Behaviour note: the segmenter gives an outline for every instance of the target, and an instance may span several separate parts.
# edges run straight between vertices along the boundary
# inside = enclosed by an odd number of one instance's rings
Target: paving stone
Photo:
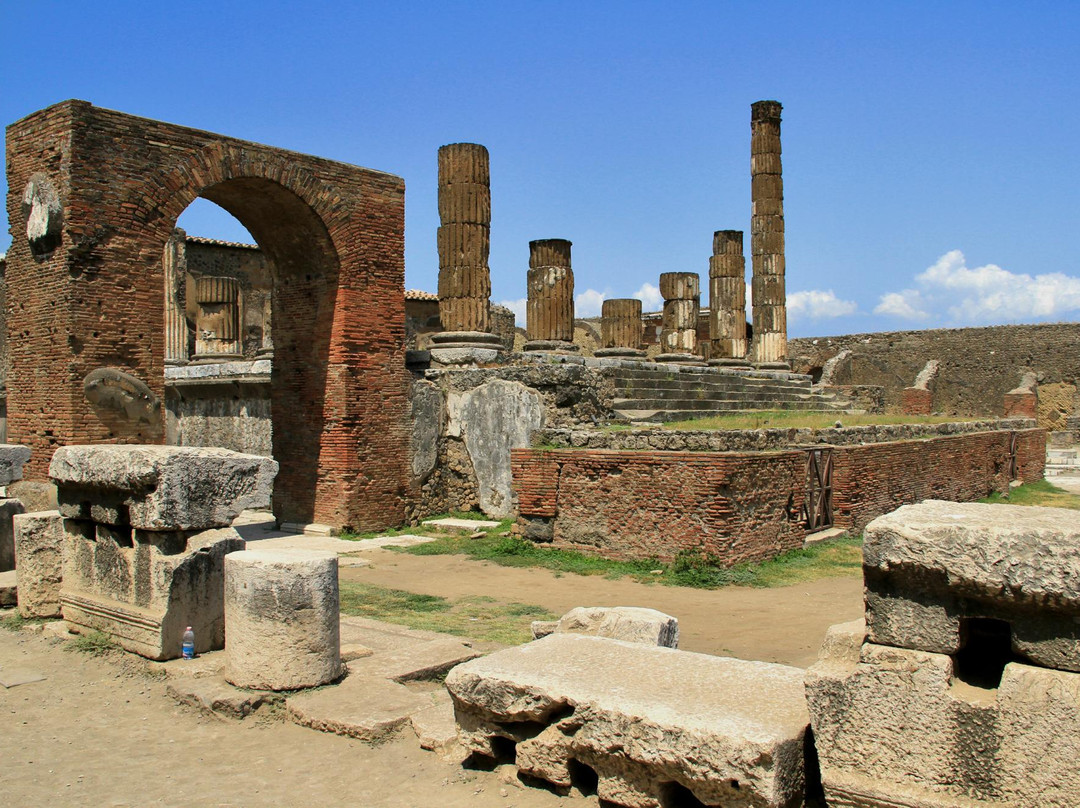
[[[198,708],[206,712],[238,719],[242,719],[264,705],[280,701],[283,697],[278,694],[270,692],[243,690],[232,685],[219,675],[208,675],[204,676],[178,676],[169,680],[166,684],[166,692],[180,703]]]
[[[457,665],[480,656],[479,652],[460,640],[448,637],[443,637],[380,653],[348,663],[350,674],[386,678],[400,683],[412,681],[432,680],[440,678],[448,671]]]
[[[451,756],[457,747],[457,727],[452,700],[445,691],[439,691],[436,702],[412,715],[410,721],[419,741],[421,748],[439,753],[444,756]]]
[[[294,722],[317,730],[344,735],[372,743],[380,743],[388,740],[409,723],[411,715],[429,706],[430,699],[402,685],[382,679],[350,675],[337,684],[316,690],[290,695],[285,700],[290,719]]]

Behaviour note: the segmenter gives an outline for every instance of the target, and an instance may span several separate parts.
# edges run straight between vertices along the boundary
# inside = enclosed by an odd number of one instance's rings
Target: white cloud
[[[516,325],[525,329],[527,318],[527,298],[520,298],[516,300],[508,300],[498,301],[497,305],[503,306],[514,312]]]
[[[642,301],[643,311],[657,311],[663,308],[663,298],[658,287],[646,282],[631,296]]]
[[[924,308],[925,304],[918,290],[907,289],[897,293],[888,293],[881,296],[879,304],[872,310],[876,314],[915,320],[926,320],[931,316]]]
[[[971,325],[1055,319],[1080,311],[1080,278],[1056,272],[1033,275],[1011,272],[993,263],[969,269],[964,255],[959,249],[944,254],[932,265],[914,278],[919,288],[884,295],[873,312],[908,319],[927,319],[933,317],[954,325]]]
[[[600,316],[602,311],[602,304],[608,295],[590,288],[575,296],[575,318],[586,318]]]
[[[853,301],[839,299],[832,290],[823,291],[819,290],[810,290],[797,292],[787,295],[787,313],[792,320],[807,319],[815,320],[845,316],[855,313],[858,305]]]

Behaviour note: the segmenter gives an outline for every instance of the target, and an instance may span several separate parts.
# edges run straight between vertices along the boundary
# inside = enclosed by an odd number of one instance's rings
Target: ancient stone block
[[[1080,758],[1080,675],[1012,662],[1005,665],[995,687],[973,686],[959,677],[955,661],[946,655],[863,643],[861,623],[832,627],[818,662],[806,673],[806,693],[825,792],[829,806],[894,806],[898,808],[974,808],[979,805],[1018,808],[1066,807],[1080,804],[1080,772],[1074,763]]]
[[[868,637],[875,643],[951,655],[981,641],[983,628],[997,626],[1013,654],[1048,667],[1080,672],[1080,520],[1074,510],[928,500],[916,505],[906,505],[869,523],[864,533],[864,567]]]
[[[553,633],[574,633],[673,648],[678,646],[678,619],[661,612],[647,608],[619,606],[615,607],[578,607],[565,614],[557,621],[534,621],[532,625],[534,637],[538,639]]]
[[[16,444],[0,444],[0,485],[5,486],[22,479],[22,467],[29,460],[31,452],[29,447]]]
[[[597,774],[597,798],[616,805],[650,808],[671,804],[675,794],[687,791],[705,805],[787,806],[801,804],[805,781],[804,759],[808,718],[804,699],[801,670],[779,665],[722,658],[574,634],[558,634],[459,665],[450,672],[445,683],[454,700],[460,742],[470,753],[493,757],[510,745],[518,771],[563,787],[570,786],[574,769],[583,765]]]
[[[50,476],[58,486],[59,511],[67,518],[87,519],[108,525],[124,525],[143,530],[198,530],[229,525],[244,508],[267,508],[278,464],[269,458],[242,454],[223,449],[132,445],[61,446],[55,453],[50,466]]]
[[[510,462],[510,449],[528,446],[533,432],[543,426],[544,406],[539,393],[522,384],[496,379],[460,395],[450,395],[448,402],[449,419],[448,434],[463,438],[473,466],[478,486],[480,506],[484,513],[495,518],[504,518],[512,513],[512,472]]]
[[[25,509],[19,499],[7,498],[0,498],[0,571],[15,569],[16,565],[15,543],[12,519],[15,515],[24,513]]]
[[[61,590],[63,578],[63,554],[64,532],[62,518],[58,511],[16,514],[13,519],[16,563],[18,571],[18,605],[20,614],[26,618],[61,617]]]
[[[60,598],[65,621],[78,627],[105,632],[127,650],[152,659],[162,660],[180,657],[184,628],[193,626],[196,653],[222,648],[224,641],[223,589],[223,559],[226,554],[244,548],[245,543],[232,527],[189,534],[119,529],[80,520],[64,519],[63,582]]]
[[[341,676],[343,669],[340,657],[338,561],[336,553],[304,550],[246,550],[229,554],[225,559],[224,596],[227,666],[224,677],[234,685],[264,690],[290,690],[327,684]]]

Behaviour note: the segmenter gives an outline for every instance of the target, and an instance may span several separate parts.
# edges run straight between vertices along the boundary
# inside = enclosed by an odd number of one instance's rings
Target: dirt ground
[[[295,726],[263,711],[243,721],[219,719],[176,704],[166,693],[163,682],[147,677],[137,663],[89,657],[43,635],[0,630],[0,670],[37,672],[47,679],[0,691],[0,802],[7,808],[43,806],[369,806],[383,808],[442,806],[546,808],[596,805],[596,799],[575,793],[563,798],[542,789],[523,787],[506,767],[492,772],[467,770],[421,749],[407,729],[393,742],[377,747]],[[455,557],[417,557],[382,550],[369,553],[372,567],[342,569],[342,577],[447,597],[490,593],[544,606],[557,614],[577,605],[641,605],[659,609],[680,618],[683,649],[804,665],[811,663],[826,627],[861,615],[861,581],[856,577],[830,579],[783,589],[733,588],[710,592],[566,575],[560,578],[545,570],[505,568]]]

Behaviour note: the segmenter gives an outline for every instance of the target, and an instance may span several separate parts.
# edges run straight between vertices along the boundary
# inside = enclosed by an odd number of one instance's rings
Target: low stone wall
[[[272,440],[270,360],[249,361],[171,367],[166,370],[166,444],[195,447],[215,447],[268,457],[272,455]]]
[[[1011,418],[935,424],[910,424],[833,427],[822,429],[800,428],[781,428],[748,430],[677,431],[658,427],[627,430],[599,430],[594,428],[570,427],[540,429],[535,436],[536,445],[575,448],[714,452],[779,450],[799,446],[820,444],[834,446],[855,445],[992,431],[1015,431],[1035,428],[1035,420],[1028,418]],[[836,416],[841,423],[844,417],[842,413]]]
[[[725,564],[766,559],[802,545],[806,528],[797,520],[803,503],[806,455],[801,451],[758,453],[708,453],[524,449],[512,451],[512,464],[520,514],[519,528],[527,538],[609,557],[670,560],[681,552],[696,551],[715,555]]]
[[[715,554],[723,564],[762,560],[802,545],[806,531],[801,512],[808,495],[806,450],[789,445],[782,451],[660,451],[649,448],[518,449],[512,452],[511,462],[519,515],[517,531],[528,539],[613,557],[669,560],[685,550]],[[1046,432],[1036,428],[941,434],[922,438],[832,447],[832,506],[835,525],[858,531],[871,520],[900,506],[929,498],[970,501],[996,491],[1006,493],[1013,478],[1028,482],[1043,478]],[[673,433],[678,440],[694,440],[692,433]],[[596,433],[629,441],[626,433]]]

